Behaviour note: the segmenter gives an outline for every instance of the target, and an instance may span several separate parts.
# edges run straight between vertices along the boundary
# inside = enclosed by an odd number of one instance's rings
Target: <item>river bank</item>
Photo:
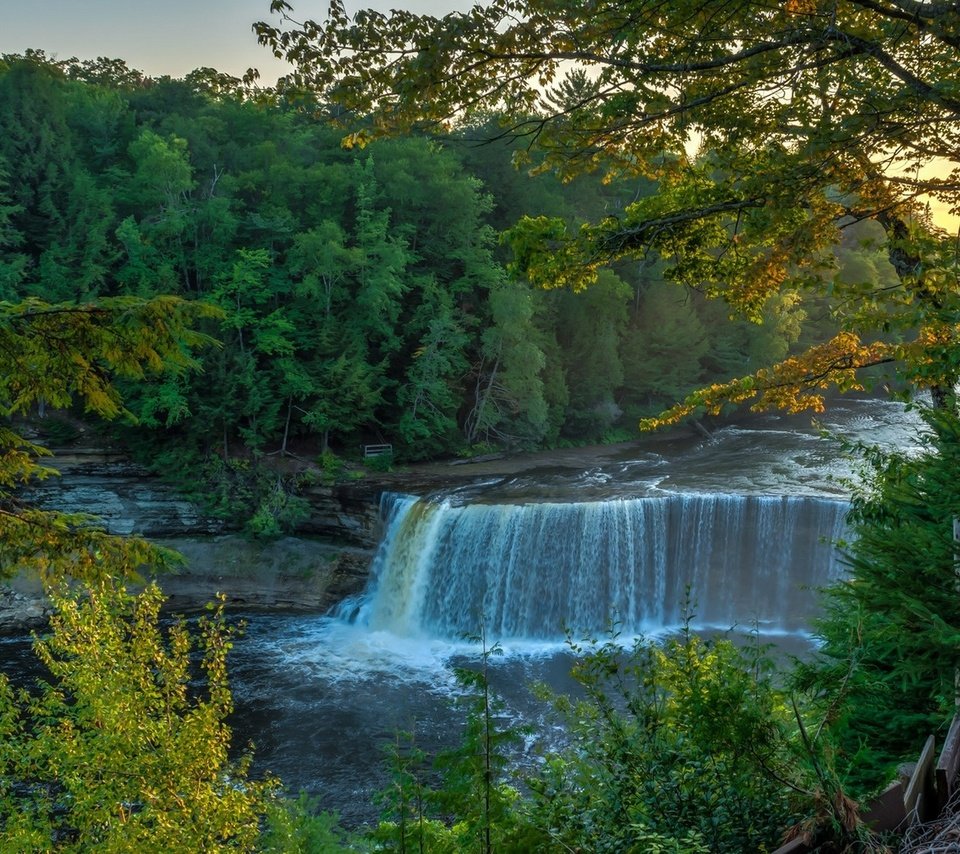
[[[702,434],[686,427],[624,443],[513,454],[475,460],[452,460],[410,464],[388,472],[367,471],[362,478],[332,485],[317,483],[303,489],[311,511],[293,536],[265,542],[251,539],[231,529],[230,523],[204,514],[202,509],[179,495],[154,474],[113,449],[93,445],[56,449],[50,463],[60,474],[33,487],[30,497],[41,506],[62,511],[93,514],[109,532],[122,535],[137,534],[183,554],[184,564],[177,572],[156,577],[173,611],[197,612],[220,593],[226,594],[229,607],[240,611],[321,612],[363,588],[380,535],[379,499],[385,491],[419,495],[539,472],[580,471],[635,457],[654,448],[674,451],[703,439]],[[49,605],[37,577],[22,572],[0,585],[0,634],[18,633],[42,626],[49,615]],[[287,463],[302,470],[313,467],[291,460]]]

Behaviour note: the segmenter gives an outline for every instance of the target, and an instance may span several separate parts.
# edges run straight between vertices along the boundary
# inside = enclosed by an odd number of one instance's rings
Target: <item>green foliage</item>
[[[339,481],[345,472],[346,464],[344,460],[328,449],[319,455],[317,459],[323,482],[331,485]]]
[[[393,453],[389,452],[375,455],[364,459],[363,463],[368,470],[378,472],[388,472],[393,470],[394,464],[394,457]]]
[[[669,402],[685,395],[698,383],[704,372],[703,358],[711,348],[706,329],[696,310],[692,293],[685,293],[663,282],[654,282],[644,292],[637,318],[624,335],[623,353],[624,384],[636,401],[645,398],[661,403]]]
[[[381,820],[371,835],[385,850],[402,852],[411,851],[434,851],[452,843],[449,832],[443,823],[429,817],[431,789],[426,780],[428,769],[426,753],[415,746],[413,734],[397,732],[394,740],[385,745],[386,762],[390,778],[387,788],[378,793],[377,800],[381,806]]]
[[[571,748],[548,757],[539,775],[528,782],[533,797],[529,820],[556,841],[542,850],[587,850],[596,852],[671,851],[753,852],[774,849],[797,807],[788,781],[798,780],[791,740],[792,726],[784,696],[774,687],[758,650],[743,652],[726,640],[706,641],[685,631],[661,644],[640,639],[628,650],[614,642],[573,648],[580,657],[573,672],[584,692],[584,699],[554,698],[555,705],[571,734]]]
[[[352,839],[339,828],[336,814],[319,811],[318,801],[302,792],[297,799],[274,799],[267,804],[266,827],[261,834],[255,851],[265,854],[338,854],[342,852],[363,850],[358,841]]]
[[[266,495],[261,495],[256,509],[246,524],[246,530],[255,537],[265,539],[275,538],[294,529],[298,523],[307,517],[310,511],[309,503],[305,499],[291,494],[284,485],[282,478],[276,476],[272,488],[266,489]]]
[[[930,431],[923,435],[924,451],[916,456],[862,448],[870,475],[856,493],[849,519],[851,537],[845,554],[850,576],[825,591],[826,615],[816,629],[823,642],[818,661],[800,671],[804,684],[817,686],[832,706],[832,726],[841,751],[837,761],[857,793],[874,789],[886,782],[898,762],[915,757],[929,733],[942,731],[955,711],[955,673],[960,665],[956,628],[960,623],[957,572],[960,547],[954,537],[954,523],[960,516],[960,489],[955,475],[960,464],[960,423],[948,413],[924,410],[923,414]]]
[[[530,448],[571,437],[577,442],[609,436],[621,410],[638,411],[697,377],[708,382],[783,351],[784,338],[739,330],[733,336],[724,312],[710,314],[697,299],[676,332],[689,346],[668,366],[660,343],[671,319],[659,304],[640,311],[643,295],[663,288],[664,262],[655,257],[602,272],[594,295],[544,294],[510,277],[503,266],[507,253],[489,226],[504,227],[522,213],[544,213],[568,229],[655,196],[655,182],[631,175],[606,183],[586,175],[568,184],[516,174],[510,165],[517,143],[471,149],[456,145],[462,133],[442,143],[409,138],[382,142],[363,151],[344,151],[331,131],[285,105],[239,99],[233,82],[208,69],[186,81],[163,80],[145,88],[122,62],[53,62],[35,54],[12,58],[0,78],[0,99],[9,106],[10,132],[0,145],[0,296],[14,300],[40,293],[71,300],[96,294],[147,299],[171,293],[207,300],[221,312],[201,320],[200,329],[223,343],[202,356],[202,374],[171,375],[122,387],[127,407],[138,422],[124,437],[159,459],[171,445],[203,460],[216,455],[229,459],[241,444],[266,454],[341,452],[378,434],[394,445],[401,460],[457,453],[465,443]],[[854,270],[858,249],[848,240],[840,251],[843,269]]]
[[[430,759],[408,734],[399,734],[386,748],[390,784],[380,795],[382,821],[369,835],[379,851],[440,853],[468,851],[537,852],[575,851],[697,854],[769,851],[778,847],[789,826],[821,844],[860,845],[856,850],[880,850],[856,818],[856,806],[844,795],[831,765],[831,748],[822,723],[811,736],[810,710],[802,714],[773,679],[774,669],[759,646],[738,647],[728,640],[707,641],[686,630],[663,643],[640,639],[627,649],[615,640],[572,646],[578,657],[573,673],[580,687],[576,698],[540,692],[552,702],[565,730],[564,747],[547,752],[540,764],[525,772],[518,788],[505,783],[511,751],[523,733],[500,725],[501,705],[489,688],[487,663],[498,647],[481,652],[480,669],[459,670],[466,724],[459,745]]]
[[[54,610],[47,633],[35,641],[35,650],[49,676],[31,689],[14,690],[5,675],[0,675],[0,849],[5,851],[112,852],[253,851],[269,812],[274,829],[286,835],[269,850],[299,850],[335,836],[331,820],[307,817],[303,806],[284,808],[275,802],[277,781],[249,779],[250,754],[231,760],[229,716],[233,709],[225,664],[235,631],[226,625],[221,605],[200,620],[194,633],[180,620],[165,628],[159,616],[164,599],[155,583],[134,594],[125,585],[144,565],[158,571],[178,556],[136,538],[124,539],[106,534],[90,516],[37,510],[21,495],[21,487],[55,472],[38,464],[48,451],[0,423],[0,566],[5,575],[24,568],[39,573]],[[211,340],[191,329],[193,323],[218,316],[209,306],[169,297],[113,297],[89,303],[0,302],[0,417],[23,416],[35,404],[68,408],[75,397],[89,412],[110,419],[126,412],[115,378],[135,380],[161,373],[174,377],[197,365],[192,351]],[[292,512],[289,503],[271,500],[268,523]]]
[[[270,539],[292,531],[309,513],[309,506],[305,499],[295,494],[296,483],[270,470],[261,459],[231,458],[225,461],[219,457],[211,457],[194,468],[189,464],[173,475],[184,483],[191,483],[194,496],[213,515],[228,520],[243,520],[246,532],[257,538]]]
[[[956,247],[951,236],[932,225],[929,199],[952,212],[960,208],[955,174],[960,156],[942,128],[954,126],[959,103],[951,75],[960,60],[960,12],[949,5],[821,0],[791,0],[759,9],[748,0],[678,0],[669,4],[638,0],[626,15],[620,2],[558,3],[553,0],[493,0],[441,16],[399,10],[350,14],[342,1],[334,0],[324,21],[300,21],[287,0],[274,0],[275,20],[254,25],[261,42],[296,66],[283,85],[308,84],[337,105],[347,145],[362,147],[381,137],[446,126],[494,140],[534,173],[553,172],[564,182],[597,172],[609,183],[641,180],[657,189],[575,217],[548,207],[531,210],[508,233],[514,256],[511,271],[546,289],[595,287],[603,270],[660,261],[663,278],[723,300],[758,323],[774,301],[806,288],[830,299],[840,331],[828,344],[818,341],[797,356],[784,353],[775,337],[761,342],[751,356],[776,360],[733,382],[714,383],[641,426],[648,429],[733,402],[759,408],[822,409],[825,389],[860,389],[865,368],[896,362],[907,382],[930,389],[941,407],[960,376]],[[831,256],[841,230],[866,220],[882,231],[887,267],[876,258]]]
[[[51,587],[55,610],[49,634],[36,641],[36,652],[51,674],[34,694],[12,691],[4,678],[0,684],[0,717],[5,735],[0,741],[0,847],[6,850],[92,851],[250,851],[258,837],[260,822],[275,782],[248,780],[249,756],[232,763],[228,757],[230,730],[225,720],[232,710],[225,667],[233,632],[226,625],[220,607],[199,622],[195,639],[182,622],[163,631],[158,618],[163,598],[155,584],[134,596],[119,582],[107,579],[81,587]],[[201,673],[205,684],[201,692],[192,686]]]
[[[502,713],[503,705],[490,688],[488,670],[491,657],[501,654],[500,646],[487,647],[485,637],[476,639],[481,643],[479,669],[459,668],[454,672],[464,693],[460,701],[466,711],[465,727],[459,746],[440,754],[435,763],[443,778],[443,784],[434,795],[441,812],[456,816],[454,828],[458,835],[460,848],[476,850],[488,854],[495,851],[514,850],[517,818],[513,808],[519,796],[514,788],[504,783],[510,748],[516,746],[523,734],[515,728],[500,726],[498,715]]]
[[[86,304],[48,304],[32,299],[18,304],[0,303],[0,417],[26,413],[34,405],[43,404],[67,408],[76,396],[87,411],[110,419],[126,411],[112,380],[115,375],[136,379],[163,371],[176,374],[196,365],[191,349],[207,343],[210,339],[191,330],[190,324],[210,313],[208,307],[163,297],[144,300],[123,296]],[[121,540],[104,534],[87,515],[44,512],[23,502],[16,492],[21,486],[54,473],[37,461],[49,452],[0,424],[0,574],[9,575],[27,567],[49,578],[60,578],[65,572],[79,578],[98,578],[105,574],[130,573],[144,563],[163,564],[172,556],[138,539]]]
[[[522,814],[520,793],[505,782],[510,751],[522,739],[520,730],[501,726],[502,702],[493,694],[488,681],[489,658],[500,653],[498,645],[488,649],[480,638],[481,647],[478,669],[457,667],[456,674],[462,693],[458,702],[464,713],[464,729],[458,745],[431,758],[415,746],[412,735],[400,733],[386,748],[391,783],[378,797],[383,809],[381,822],[371,835],[380,850],[394,852],[425,852],[443,854],[466,851],[523,853],[534,850],[541,832],[528,824]]]

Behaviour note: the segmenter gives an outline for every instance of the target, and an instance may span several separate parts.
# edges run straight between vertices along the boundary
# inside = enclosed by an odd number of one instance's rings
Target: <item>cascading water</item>
[[[747,627],[755,622],[765,631],[798,631],[808,627],[814,608],[813,588],[824,585],[839,573],[833,544],[843,533],[847,502],[806,496],[757,496],[679,493],[581,503],[465,504],[393,495],[384,496],[385,537],[375,560],[370,588],[354,617],[369,628],[409,637],[456,638],[477,632],[482,622],[489,638],[547,640],[561,638],[566,627],[577,633],[602,631],[614,620],[625,633],[650,632],[679,624],[689,594],[698,625]]]

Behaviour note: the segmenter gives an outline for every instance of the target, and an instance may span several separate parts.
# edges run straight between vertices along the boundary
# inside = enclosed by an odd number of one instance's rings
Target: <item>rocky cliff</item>
[[[379,536],[379,491],[374,487],[355,490],[314,486],[307,496],[313,509],[296,536],[264,543],[250,541],[224,521],[210,517],[155,476],[116,453],[98,449],[73,449],[56,453],[50,464],[61,473],[33,487],[30,497],[45,508],[96,515],[110,533],[140,535],[182,553],[185,562],[178,572],[157,578],[175,609],[192,610],[201,607],[221,591],[235,608],[244,609],[325,610],[344,597],[362,590]],[[41,623],[46,614],[46,605],[37,580],[20,575],[0,588],[0,630],[15,631]]]

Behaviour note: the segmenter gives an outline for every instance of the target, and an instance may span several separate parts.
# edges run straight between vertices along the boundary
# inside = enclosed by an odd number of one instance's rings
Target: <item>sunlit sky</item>
[[[203,65],[240,77],[251,67],[259,68],[264,83],[271,84],[288,68],[258,44],[250,26],[257,20],[270,20],[270,0],[0,0],[0,53],[18,53],[30,48],[42,49],[54,57],[92,59],[101,56],[125,59],[129,65],[151,76],[169,75],[178,78]],[[348,13],[363,7],[380,8],[401,7],[422,13],[442,14],[456,8],[469,8],[472,0],[346,0]],[[291,0],[297,18],[324,18],[328,0]],[[948,216],[941,205],[934,205],[934,218],[943,226],[954,232],[960,220]]]

